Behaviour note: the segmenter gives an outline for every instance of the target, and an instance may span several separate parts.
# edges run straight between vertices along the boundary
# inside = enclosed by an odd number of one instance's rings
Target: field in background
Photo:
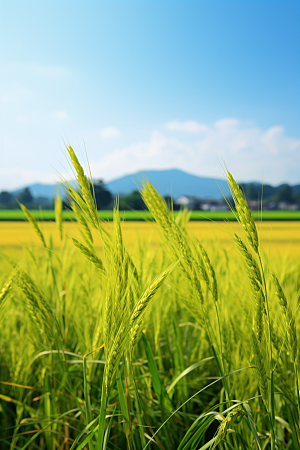
[[[279,222],[265,221],[257,224],[261,240],[262,247],[267,256],[275,256],[279,254],[282,256],[287,256],[300,257],[300,221],[293,221]],[[209,244],[219,244],[220,247],[224,247],[227,251],[237,253],[232,239],[233,233],[239,231],[240,225],[235,222],[228,223],[226,222],[204,222],[191,222],[187,226],[190,235],[194,235],[203,242]],[[0,248],[7,253],[19,256],[22,250],[22,246],[32,244],[42,250],[41,244],[35,232],[28,222],[14,222],[4,221],[0,223]],[[158,227],[154,222],[129,222],[123,222],[124,243],[131,249],[137,245],[139,239],[145,242],[150,242],[153,247],[158,246],[160,237]],[[40,223],[40,226],[47,240],[52,236],[54,249],[60,245],[59,234],[56,224],[49,221]],[[79,238],[78,224],[67,221],[64,225],[66,233],[69,237]],[[111,230],[113,225],[109,222],[105,226]],[[96,247],[101,248],[102,244],[96,240]]]
[[[261,212],[255,211],[252,213],[255,220],[279,220],[300,221],[300,211],[265,211]],[[190,220],[204,221],[208,220],[219,221],[227,220],[228,221],[235,221],[236,219],[234,214],[230,211],[192,211]],[[135,221],[148,221],[153,219],[149,211],[120,211],[121,217],[126,220]],[[22,221],[26,220],[22,211],[20,210],[0,210],[0,221]],[[31,212],[37,220],[50,221],[55,221],[55,214],[53,210],[31,210]],[[112,221],[113,217],[113,212],[110,210],[106,211],[100,211],[98,212],[100,219]],[[73,211],[63,211],[63,219],[66,221],[71,221],[75,219]],[[175,216],[179,213],[175,211]]]

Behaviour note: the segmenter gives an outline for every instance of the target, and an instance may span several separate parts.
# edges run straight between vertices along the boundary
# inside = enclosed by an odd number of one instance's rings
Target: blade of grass
[[[244,370],[252,369],[254,367],[251,366],[239,369],[238,369],[225,375],[224,376],[219,378],[198,391],[192,396],[177,408],[163,423],[154,434],[153,437],[157,434],[170,419],[186,404],[202,392],[208,388],[212,386],[218,382],[223,380],[223,379],[228,377],[236,373],[240,372]],[[143,449],[144,450],[147,448],[150,442],[149,441]]]
[[[215,358],[214,356],[210,357],[209,357],[195,363],[183,371],[171,384],[166,390],[168,394],[169,394],[178,382],[178,381],[191,372],[197,368],[201,365]]]

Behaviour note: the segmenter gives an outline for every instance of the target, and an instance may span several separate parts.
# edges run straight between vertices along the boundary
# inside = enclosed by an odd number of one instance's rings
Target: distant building
[[[174,199],[174,204],[180,207],[184,207],[190,209],[188,210],[193,210],[195,205],[195,199],[192,197],[182,196],[175,200]]]
[[[248,200],[248,204],[251,210],[254,211],[267,210],[269,209],[269,205],[267,201],[263,200],[262,202],[258,200]]]
[[[278,203],[278,209],[280,210],[284,210],[295,211],[299,210],[299,204],[292,204],[287,202],[283,202],[283,201]]]
[[[230,209],[228,205],[225,200],[219,200],[219,201],[207,199],[203,201],[203,202],[201,205],[201,209],[204,211],[226,211]]]

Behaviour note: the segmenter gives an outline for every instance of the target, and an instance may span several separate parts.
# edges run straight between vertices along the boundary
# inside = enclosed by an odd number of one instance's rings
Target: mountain
[[[177,169],[173,169],[171,170],[155,170],[141,171],[137,173],[125,176],[106,183],[107,188],[115,195],[128,194],[140,187],[143,179],[147,178],[154,186],[158,190],[162,196],[171,195],[175,199],[183,195],[192,197],[205,198],[211,197],[217,199],[222,198],[222,193],[228,196],[230,192],[226,181],[224,180],[196,176]]]
[[[50,201],[54,198],[58,191],[59,190],[61,196],[64,196],[64,189],[61,185],[57,184],[49,185],[51,184],[44,184],[36,183],[38,184],[34,184],[17,189],[13,191],[11,191],[11,193],[17,196],[19,193],[23,191],[26,187],[30,189],[32,196],[36,198],[40,197],[44,197],[49,199]],[[74,188],[76,184],[76,183],[72,181],[70,183]]]

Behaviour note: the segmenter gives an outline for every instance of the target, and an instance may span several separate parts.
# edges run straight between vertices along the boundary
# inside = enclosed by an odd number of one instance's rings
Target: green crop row
[[[221,221],[225,220],[230,221],[235,221],[236,217],[232,211],[191,211],[190,220],[198,220],[203,221],[208,220]],[[265,211],[261,212],[253,211],[252,213],[255,220],[300,220],[300,211]],[[138,221],[153,220],[151,213],[146,210],[144,211],[120,211],[121,218],[128,221]],[[0,210],[0,221],[20,221],[27,220],[21,210]],[[34,210],[30,212],[37,220],[48,221],[55,221],[55,210]],[[109,210],[98,211],[99,217],[104,220],[113,221],[113,211]],[[70,221],[75,219],[73,211],[62,211],[63,220]],[[178,212],[174,212],[174,217],[178,216]]]

